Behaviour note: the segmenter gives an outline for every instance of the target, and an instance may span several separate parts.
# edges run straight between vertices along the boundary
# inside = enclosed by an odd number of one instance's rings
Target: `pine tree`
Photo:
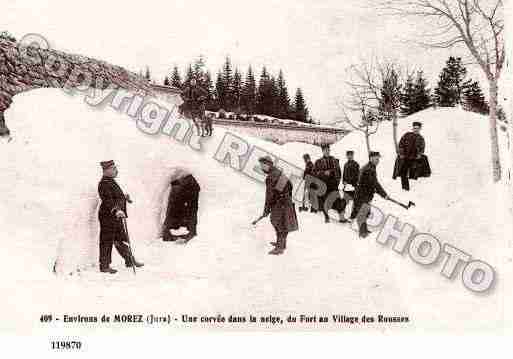
[[[415,105],[414,109],[416,113],[417,112],[423,110],[427,108],[431,105],[431,89],[427,87],[428,83],[424,77],[422,71],[418,71],[416,80],[415,85]]]
[[[279,91],[277,86],[277,82],[274,76],[271,76],[270,80],[269,81],[269,94],[268,92],[269,100],[269,112],[268,114],[275,117],[279,117]]]
[[[268,114],[270,109],[269,96],[269,81],[270,79],[265,66],[262,68],[262,72],[260,76],[259,83],[257,91],[257,112],[261,114]]]
[[[189,87],[191,85],[191,81],[194,77],[195,78],[193,69],[191,64],[189,64],[187,68],[185,74],[186,72],[185,78],[182,84],[182,87],[185,88]]]
[[[236,113],[240,113],[241,111],[241,107],[242,85],[242,76],[238,69],[239,68],[236,68],[233,76],[232,91],[233,108]]]
[[[463,106],[465,110],[485,114],[489,114],[489,108],[488,104],[485,99],[484,95],[477,81],[469,80],[465,85],[463,91]]]
[[[223,77],[221,72],[218,72],[217,75],[215,87],[215,98],[216,106],[220,109],[226,110],[225,93],[225,89],[224,84]]]
[[[400,111],[402,115],[406,116],[415,113],[415,97],[416,95],[415,90],[415,86],[413,76],[409,75],[408,76],[402,88],[401,95],[401,104]]]
[[[228,111],[232,111],[234,106],[233,89],[233,74],[231,62],[230,58],[227,55],[224,65],[223,64],[222,78],[224,90],[224,94],[225,110]]]
[[[307,122],[308,115],[308,111],[301,88],[297,88],[295,97],[294,106],[294,120],[302,122]]]
[[[438,105],[444,107],[451,107],[462,102],[463,91],[463,83],[467,70],[463,67],[461,58],[457,58],[450,56],[440,75],[438,84],[435,90],[435,98]]]
[[[254,76],[253,71],[251,66],[249,66],[243,88],[241,96],[241,101],[242,111],[250,115],[254,114],[256,110],[257,100],[257,94],[256,81]]]
[[[215,100],[215,92],[213,84],[211,77],[210,71],[206,71],[204,75],[204,82],[203,86],[207,92],[206,105],[206,109],[210,111],[216,111],[219,109],[216,105]]]
[[[182,82],[180,74],[177,66],[175,65],[171,76],[170,85],[179,89],[183,88],[182,87]]]
[[[201,54],[198,59],[194,62],[193,69],[193,75],[197,82],[201,82],[200,83],[204,81],[205,67],[205,60],[204,58]]]
[[[284,118],[288,118],[290,114],[290,99],[288,93],[288,91],[282,70],[280,70],[277,81],[278,95],[278,100],[277,117]]]
[[[427,81],[423,76],[423,72],[419,71],[415,80],[415,82],[412,75],[408,76],[401,90],[401,106],[400,111],[402,115],[407,116],[429,107],[431,102],[430,90],[427,86]]]
[[[151,74],[148,66],[146,66],[145,74],[144,77],[147,81],[151,81]]]

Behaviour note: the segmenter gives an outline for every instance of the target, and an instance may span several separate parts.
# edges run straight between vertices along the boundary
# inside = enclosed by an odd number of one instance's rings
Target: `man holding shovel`
[[[143,263],[137,262],[131,252],[128,235],[124,221],[127,217],[127,208],[126,204],[132,202],[128,194],[124,194],[120,187],[115,180],[118,174],[118,170],[114,161],[104,161],[100,163],[103,171],[103,176],[98,186],[98,190],[101,201],[99,212],[100,232],[99,248],[100,256],[99,260],[100,264],[100,271],[105,273],[114,274],[118,271],[110,267],[111,261],[112,247],[115,246],[118,252],[123,258],[127,267],[142,267]]]
[[[298,226],[297,217],[294,204],[292,200],[292,185],[288,178],[277,168],[274,165],[272,158],[268,155],[259,159],[261,170],[267,175],[265,183],[266,185],[266,192],[264,210],[262,215],[251,224],[255,225],[260,220],[270,215],[271,223],[275,229],[277,238],[276,242],[271,242],[276,247],[268,253],[272,255],[279,255],[283,253],[286,248],[286,240],[289,232],[298,230]]]

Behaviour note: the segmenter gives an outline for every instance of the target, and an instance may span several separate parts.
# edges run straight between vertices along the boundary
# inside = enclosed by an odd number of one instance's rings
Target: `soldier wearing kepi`
[[[399,156],[397,166],[399,170],[399,175],[401,178],[401,182],[403,190],[410,191],[409,181],[410,171],[412,171],[417,161],[421,158],[424,153],[425,147],[425,141],[420,132],[422,125],[420,122],[412,122],[412,131],[408,132],[401,137],[399,144]]]
[[[350,150],[346,152],[347,161],[344,165],[343,173],[342,177],[343,185],[343,189],[344,195],[342,199],[342,217],[344,215],[347,204],[350,200],[354,200],[354,195],[358,182],[360,168],[358,163],[354,159],[354,151]],[[340,222],[345,223],[349,221],[343,217]]]
[[[282,254],[286,248],[286,241],[289,232],[298,230],[298,226],[297,217],[294,204],[292,200],[292,185],[288,178],[277,168],[274,166],[273,161],[268,155],[259,159],[260,165],[263,172],[267,175],[265,183],[266,185],[266,192],[264,210],[261,218],[270,215],[270,220],[276,232],[277,242],[270,243],[276,247],[268,253],[274,255]]]
[[[128,239],[122,221],[123,219],[127,218],[127,209],[126,203],[132,203],[128,194],[124,194],[120,187],[115,180],[118,174],[118,170],[113,160],[105,161],[100,163],[103,170],[103,176],[98,186],[98,190],[101,201],[99,212],[100,232],[99,248],[100,254],[99,260],[101,272],[113,274],[118,272],[110,267],[112,250],[113,244],[118,252],[123,258],[127,267],[140,267],[144,265],[136,261],[131,254],[128,245]]]
[[[386,199],[390,199],[387,194],[380,184],[377,178],[376,167],[378,164],[381,156],[379,152],[370,152],[369,156],[370,160],[361,170],[357,187],[355,192],[355,196],[353,208],[351,215],[352,219],[356,218],[359,230],[359,236],[363,238],[367,237],[370,232],[367,227],[366,220],[370,213],[370,202],[372,201],[373,197],[376,192],[382,197]]]
[[[338,159],[330,155],[330,148],[328,144],[323,144],[322,147],[323,156],[314,163],[314,175],[326,185],[326,192],[319,197],[319,205],[324,215],[326,224],[330,221],[328,213],[329,209],[334,208],[339,214],[341,223],[343,219],[342,206],[342,202],[339,191],[339,186],[341,179],[341,171],[339,161]],[[327,208],[329,206],[332,208]]]

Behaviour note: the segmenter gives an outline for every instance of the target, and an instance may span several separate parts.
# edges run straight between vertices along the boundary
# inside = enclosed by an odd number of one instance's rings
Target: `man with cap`
[[[354,151],[350,150],[346,151],[347,160],[344,166],[342,178],[343,184],[343,189],[344,195],[342,199],[342,216],[344,215],[347,204],[349,201],[354,199],[355,190],[358,184],[359,173],[360,169],[359,164],[354,159]],[[348,219],[342,218],[341,222],[343,223],[348,222]]]
[[[319,205],[324,215],[326,224],[330,221],[328,211],[332,208],[327,208],[331,202],[331,207],[339,213],[340,221],[343,221],[342,203],[339,191],[339,186],[341,179],[341,169],[338,159],[330,155],[330,148],[328,144],[324,144],[320,147],[322,148],[323,156],[314,163],[314,175],[326,185],[326,192],[319,197]]]
[[[185,239],[187,242],[197,235],[197,217],[200,187],[194,176],[187,170],[183,168],[176,168],[169,178],[171,187],[169,195],[165,221],[163,227],[163,241],[174,241],[180,238]],[[182,236],[173,236],[170,231],[171,229],[176,230],[182,226],[187,227],[188,233]]]
[[[359,230],[359,236],[363,238],[367,237],[370,232],[367,227],[366,220],[370,213],[370,202],[372,201],[373,197],[376,192],[383,198],[388,199],[389,197],[377,179],[376,167],[378,164],[381,156],[379,152],[370,152],[369,157],[369,161],[366,165],[362,167],[355,193],[354,203],[351,215],[352,219],[356,218]]]
[[[413,122],[412,126],[412,130],[403,135],[399,143],[399,158],[396,165],[398,169],[403,190],[409,191],[410,188],[409,183],[410,172],[414,167],[416,163],[423,155],[425,148],[425,141],[420,132],[422,125],[420,122]]]
[[[303,155],[303,157],[305,164],[305,169],[303,175],[303,179],[305,183],[303,201],[301,210],[307,210],[307,207],[305,206],[307,198],[311,206],[310,211],[313,212],[318,212],[314,207],[314,202],[311,198],[313,194],[312,191],[315,185],[312,182],[311,178],[314,174],[313,175],[314,169],[314,165],[309,154],[308,153]]]
[[[271,243],[276,247],[268,253],[274,255],[282,254],[286,248],[286,241],[289,232],[298,230],[298,226],[297,217],[294,204],[292,200],[292,191],[293,187],[289,179],[279,169],[274,166],[271,156],[266,156],[259,159],[261,170],[267,175],[265,183],[266,189],[265,203],[262,218],[270,215],[270,220],[276,232],[277,240]]]
[[[124,228],[122,220],[127,218],[127,209],[126,203],[132,203],[128,194],[124,194],[120,187],[115,180],[118,174],[118,170],[114,161],[104,161],[100,163],[103,171],[103,175],[98,186],[98,190],[101,201],[98,217],[100,222],[99,259],[101,272],[113,274],[118,272],[110,267],[111,261],[112,247],[115,246],[118,252],[123,258],[127,267],[140,267],[144,265],[136,261],[131,254],[127,243],[128,238]]]

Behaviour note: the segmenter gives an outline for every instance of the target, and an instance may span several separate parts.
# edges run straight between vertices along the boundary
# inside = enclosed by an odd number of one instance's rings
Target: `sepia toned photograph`
[[[3,1],[0,29],[0,268],[3,274],[0,286],[0,333],[7,335],[42,335],[48,337],[45,349],[51,352],[87,352],[87,337],[94,334],[220,332],[342,332],[381,335],[410,334],[501,334],[512,329],[511,304],[513,271],[513,137],[507,3],[501,0],[195,1],[89,2],[27,1]]]

